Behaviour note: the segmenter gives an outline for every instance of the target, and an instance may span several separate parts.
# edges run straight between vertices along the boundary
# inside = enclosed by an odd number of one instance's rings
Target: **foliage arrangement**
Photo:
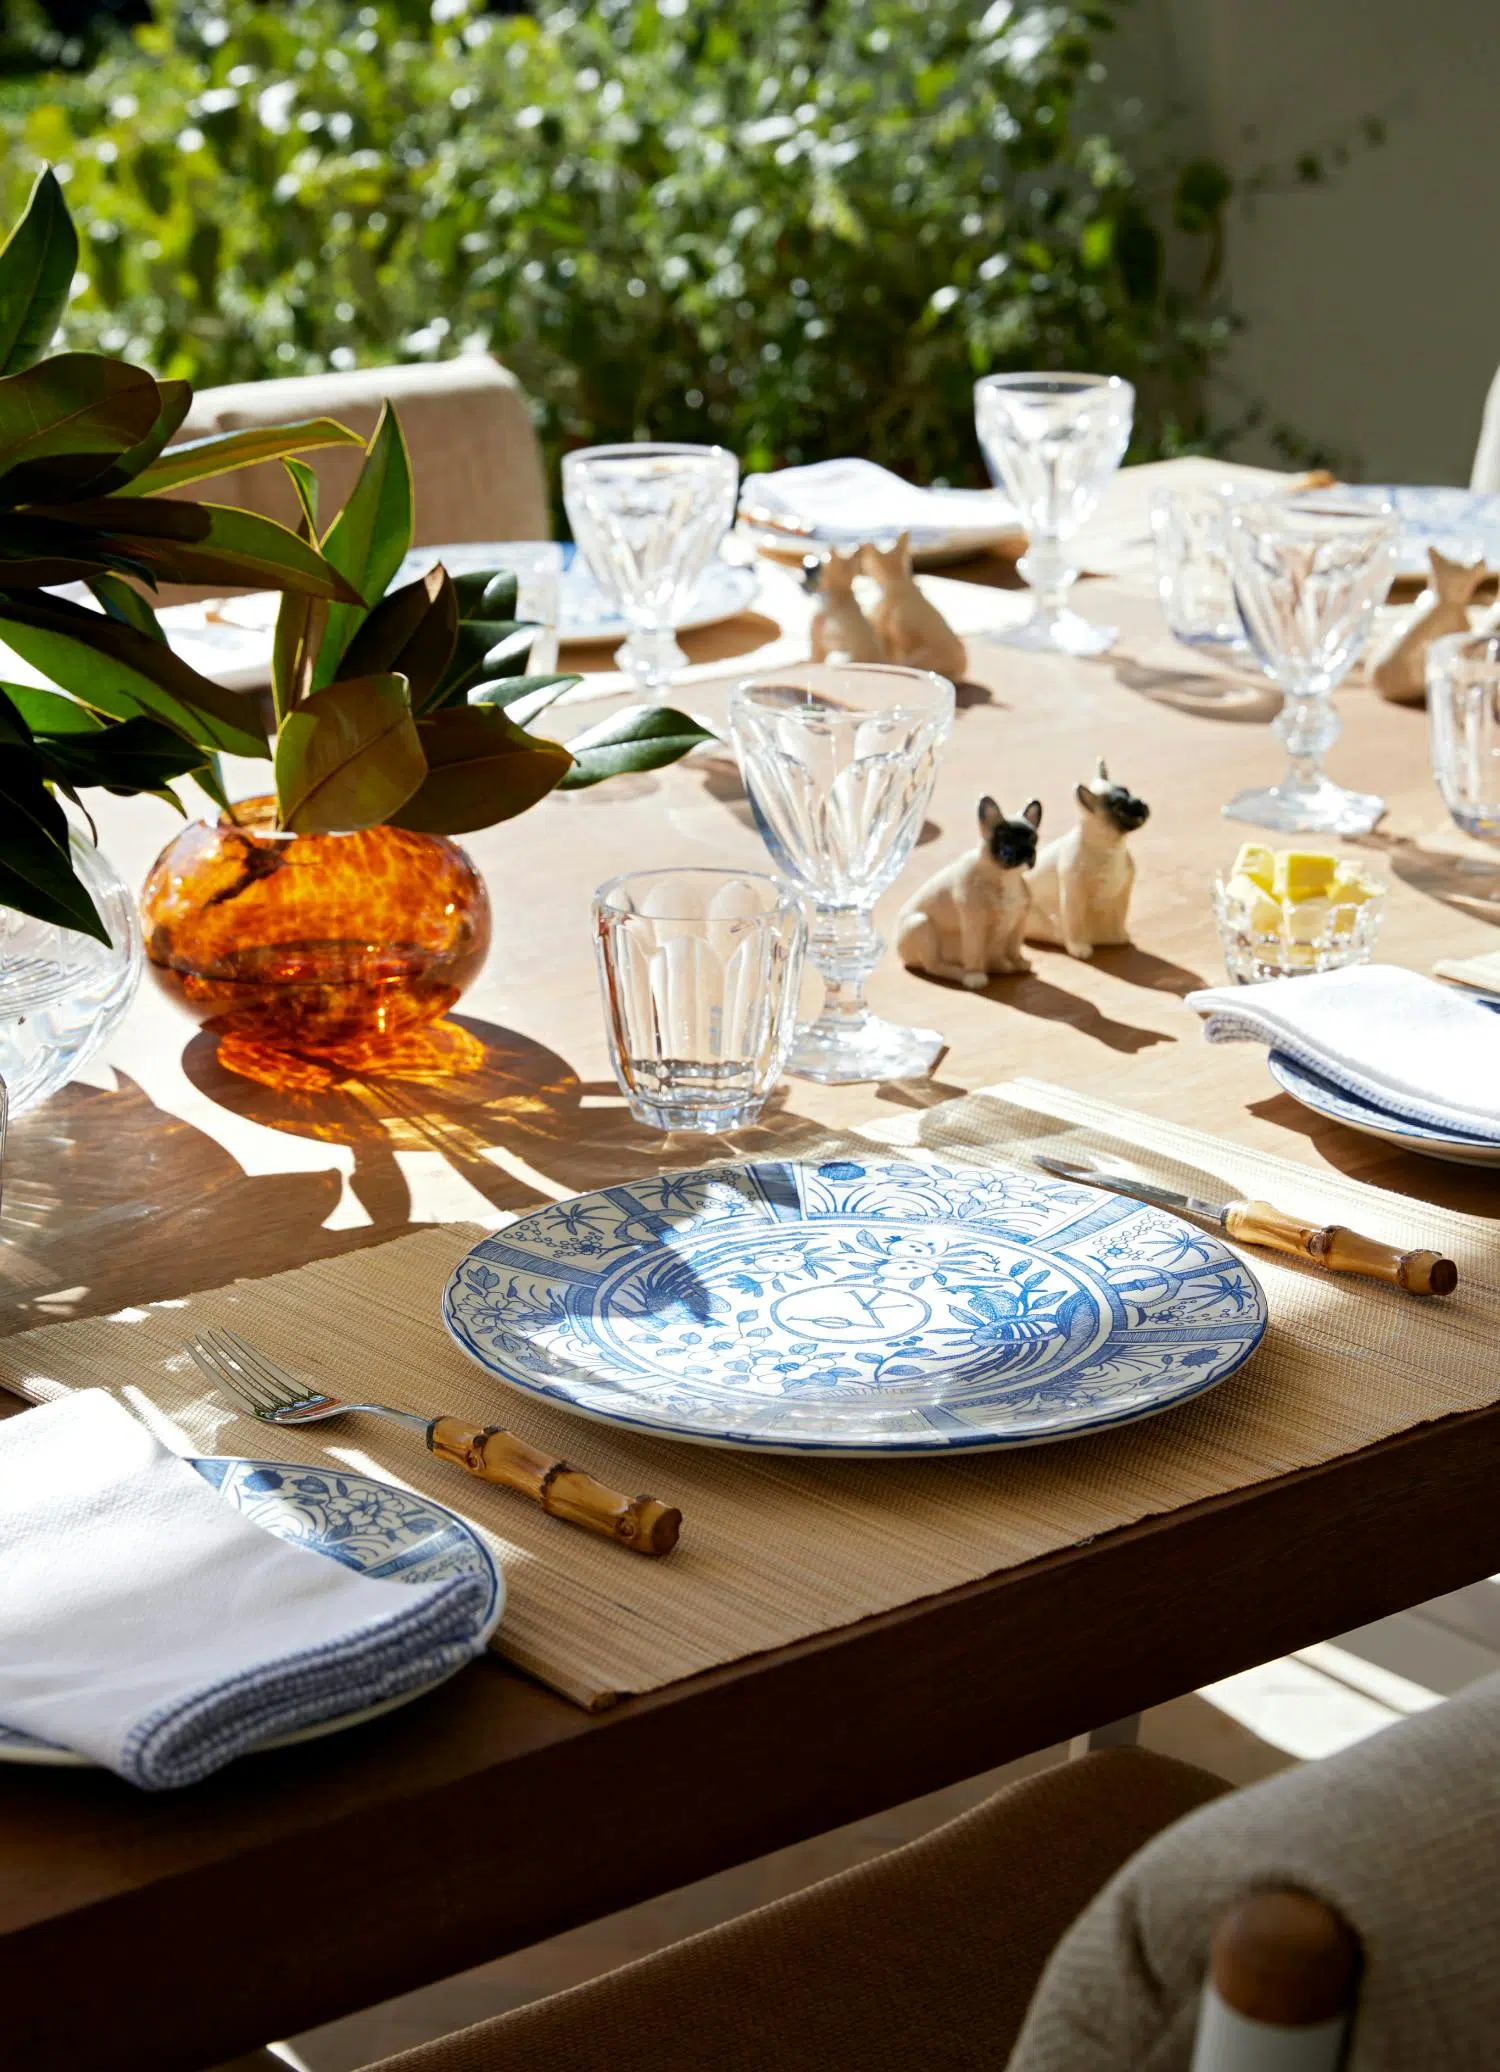
[[[981,478],[970,403],[974,375],[997,367],[1064,366],[1119,372],[1138,386],[1137,455],[1203,441],[1202,382],[1234,330],[1217,283],[1229,178],[1213,163],[1145,167],[1103,91],[1111,1],[810,0],[537,0],[532,14],[489,14],[478,0],[159,0],[160,16],[89,73],[0,103],[7,166],[62,159],[85,238],[85,287],[68,315],[69,334],[203,383],[490,347],[518,371],[536,399],[550,459],[576,443],[649,435],[722,441],[751,469],[857,450],[920,480]]]
[[[384,411],[349,502],[318,538],[317,477],[296,452],[360,440],[328,419],[168,446],[192,400],[189,386],[95,354],[44,355],[74,280],[78,242],[57,180],[44,172],[0,256],[0,638],[57,688],[0,683],[0,905],[107,940],[105,928],[71,861],[69,824],[57,796],[94,784],[119,792],[158,791],[179,805],[169,780],[190,775],[227,811],[218,754],[273,758],[280,825],[294,832],[350,830],[388,822],[428,833],[462,833],[521,813],[559,784],[583,785],[672,762],[707,735],[671,709],[637,709],[564,746],[528,732],[525,725],[576,678],[522,674],[536,627],[514,620],[516,582],[501,572],[451,579],[444,570],[390,591],[413,537],[412,484],[405,446],[393,412]],[[175,655],[143,591],[161,580],[279,588],[284,594],[275,637],[273,746],[251,701],[206,679]],[[304,509],[299,532],[243,510],[150,495],[270,458],[284,460]],[[96,610],[52,590],[82,581]]]
[[[152,496],[255,461],[358,439],[329,420],[229,434],[164,450],[186,415],[192,391],[183,381],[158,381],[138,367],[84,352],[43,357],[67,300],[77,263],[77,239],[56,179],[43,172],[21,219],[0,252],[0,636],[14,652],[73,694],[0,683],[0,904],[107,939],[103,925],[70,860],[68,822],[55,794],[93,783],[124,791],[160,789],[172,777],[190,773],[219,797],[218,752],[265,753],[239,699],[173,655],[143,597],[125,578],[272,586],[348,609],[360,594],[305,540],[269,519],[224,507]],[[94,610],[48,589],[81,580],[94,595]]]

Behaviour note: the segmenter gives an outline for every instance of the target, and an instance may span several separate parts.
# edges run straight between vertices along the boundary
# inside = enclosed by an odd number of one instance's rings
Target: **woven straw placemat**
[[[1042,1449],[923,1462],[825,1464],[708,1449],[614,1431],[512,1393],[474,1366],[449,1340],[439,1318],[439,1291],[478,1230],[455,1224],[154,1308],[57,1325],[0,1341],[0,1383],[39,1400],[82,1385],[110,1388],[179,1451],[270,1457],[371,1471],[451,1505],[484,1533],[504,1563],[510,1603],[495,1644],[502,1654],[578,1703],[592,1707],[930,1595],[1164,1511],[1329,1459],[1430,1419],[1483,1406],[1500,1396],[1500,1240],[1495,1227],[1038,1083],[1019,1081],[931,1109],[905,1112],[854,1137],[811,1136],[801,1155],[895,1146],[954,1162],[1022,1161],[1034,1149],[1106,1151],[1146,1175],[1214,1199],[1258,1195],[1318,1222],[1338,1220],[1408,1246],[1436,1246],[1457,1260],[1464,1280],[1456,1297],[1435,1303],[1258,1252],[1249,1255],[1267,1290],[1272,1323],[1259,1351],[1236,1376],[1201,1399],[1135,1427]],[[235,1414],[212,1396],[180,1348],[191,1329],[229,1323],[261,1349],[341,1391],[507,1425],[621,1488],[679,1503],[685,1519],[682,1544],[667,1561],[643,1560],[430,1458],[412,1438],[369,1419],[277,1432]]]

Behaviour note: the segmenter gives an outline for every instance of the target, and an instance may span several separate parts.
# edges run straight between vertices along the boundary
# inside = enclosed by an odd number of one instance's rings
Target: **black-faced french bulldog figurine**
[[[1096,947],[1128,946],[1128,910],[1136,866],[1126,847],[1126,837],[1146,822],[1150,808],[1121,785],[1111,783],[1102,757],[1093,781],[1078,785],[1079,826],[1044,847],[1029,875],[1030,908],[1025,930],[1028,941],[1062,945],[1071,956],[1088,960]]]
[[[952,863],[932,876],[905,905],[898,919],[896,945],[904,965],[981,990],[992,976],[1030,973],[1032,966],[1020,950],[1029,904],[1024,872],[1037,858],[1037,831],[1042,815],[1041,802],[1032,800],[1017,819],[1007,819],[994,799],[987,796],[979,802],[978,819],[981,839],[977,854]]]

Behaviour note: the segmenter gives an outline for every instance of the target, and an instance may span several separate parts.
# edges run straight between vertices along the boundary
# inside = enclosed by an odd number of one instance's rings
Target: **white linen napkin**
[[[1286,1054],[1345,1091],[1386,1111],[1392,1117],[1500,1143],[1500,1014],[1454,989],[1395,966],[1369,965],[1273,980],[1255,986],[1207,988],[1187,995],[1187,1004],[1206,1017],[1205,1034],[1210,1042],[1258,1041]]]
[[[0,1421],[0,1723],[92,1757],[138,1786],[155,1789],[194,1782],[257,1743],[431,1683],[482,1651],[486,1586],[476,1577],[413,1585],[369,1579],[324,1556],[281,1541],[240,1515],[106,1392],[89,1389]]]
[[[757,508],[808,526],[819,540],[833,543],[864,541],[908,531],[916,548],[961,533],[984,535],[1018,529],[1019,521],[1015,507],[1002,492],[918,488],[868,459],[844,458],[748,476],[742,484],[741,501],[748,515]]]

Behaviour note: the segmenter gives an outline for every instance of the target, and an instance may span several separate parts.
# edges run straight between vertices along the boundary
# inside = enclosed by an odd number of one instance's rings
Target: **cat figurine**
[[[1072,957],[1090,959],[1095,948],[1128,946],[1128,909],[1135,876],[1134,862],[1126,846],[1126,837],[1147,822],[1150,808],[1121,785],[1111,783],[1102,757],[1093,780],[1076,787],[1080,816],[1078,826],[1042,849],[1028,878],[1030,909],[1026,929],[1027,940],[1063,946]]]
[[[872,622],[889,660],[900,665],[930,670],[956,683],[963,679],[967,666],[966,646],[915,582],[908,534],[903,532],[888,551],[869,543],[860,551],[864,571],[877,579],[883,592],[872,613]]]
[[[909,900],[898,917],[896,947],[904,965],[981,990],[992,976],[1028,974],[1033,968],[1020,950],[1029,903],[1024,873],[1037,857],[1037,832],[1042,816],[1042,803],[1033,799],[1016,819],[1007,819],[994,799],[986,795],[978,804],[979,851],[939,870]]]
[[[1483,560],[1470,564],[1452,561],[1430,546],[1428,556],[1431,572],[1427,587],[1414,610],[1388,644],[1372,661],[1369,672],[1374,688],[1383,699],[1400,704],[1421,706],[1425,701],[1427,653],[1434,641],[1446,635],[1469,630],[1469,606],[1489,572]]]
[[[886,659],[886,651],[879,635],[867,619],[853,591],[853,579],[860,566],[859,550],[844,555],[834,550],[821,563],[813,562],[807,567],[807,585],[813,589],[816,602],[810,630],[811,654],[814,662],[872,663]]]

